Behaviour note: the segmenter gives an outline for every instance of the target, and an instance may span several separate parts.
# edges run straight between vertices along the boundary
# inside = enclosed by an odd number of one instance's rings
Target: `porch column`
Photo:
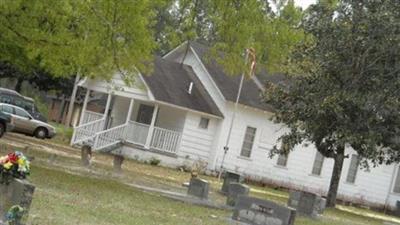
[[[127,116],[126,121],[126,123],[128,123],[131,117],[132,112],[134,103],[134,100],[133,97],[130,101],[130,103]]]
[[[79,123],[78,125],[81,125],[83,121],[84,115],[85,117],[85,113],[87,106],[87,105],[90,95],[91,90],[89,89],[87,89],[87,91],[85,95],[84,101],[81,112]]]
[[[158,113],[159,108],[158,104],[156,104],[153,111],[152,119],[149,129],[148,134],[145,145],[145,148],[150,148],[150,146],[154,130],[155,121]]]
[[[110,94],[109,92],[106,105],[105,110],[103,116],[104,119],[106,119],[108,115],[108,112],[110,107],[112,96],[111,92]]]
[[[110,93],[109,92],[106,105],[105,110],[103,116],[104,123],[102,129],[100,130],[103,130],[108,129],[109,121],[108,119],[107,119],[111,103],[112,98],[112,94]]]

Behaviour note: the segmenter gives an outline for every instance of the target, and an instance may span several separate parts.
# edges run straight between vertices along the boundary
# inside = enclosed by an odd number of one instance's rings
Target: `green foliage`
[[[149,164],[154,166],[158,166],[160,164],[161,160],[157,159],[159,158],[153,157],[149,160]]]
[[[155,47],[150,27],[154,18],[151,1],[147,0],[127,1],[80,1],[68,0],[64,1],[52,0],[41,0],[37,1],[23,0],[14,1],[3,1],[0,5],[0,59],[11,62],[21,68],[31,68],[31,64],[38,65],[58,76],[68,76],[79,72],[85,76],[92,77],[98,77],[109,79],[117,70],[126,76],[127,80],[139,70],[144,71],[149,69],[146,62],[152,58],[152,52]]]
[[[207,42],[214,47],[210,58],[217,58],[217,60],[223,67],[226,73],[232,75],[238,75],[248,68],[244,59],[245,49],[252,48],[256,49],[258,69],[268,68],[271,72],[280,71],[282,66],[290,52],[296,44],[303,40],[304,34],[299,25],[303,14],[300,8],[295,7],[293,1],[282,1],[278,12],[273,14],[267,1],[251,0],[241,1],[221,0],[217,1],[205,0],[170,0],[163,2],[166,4],[160,4],[157,10],[157,22],[155,28],[156,39],[160,44],[160,52],[165,53],[185,41],[190,40],[202,40]],[[224,52],[223,56],[218,52]]]
[[[122,73],[128,83],[132,83],[137,70],[145,73],[152,69],[148,61],[152,60],[152,55],[158,44],[158,52],[163,54],[185,41],[197,39],[205,40],[215,47],[213,56],[222,64],[228,74],[235,75],[242,73],[247,67],[243,59],[245,48],[255,48],[258,56],[258,67],[276,71],[292,49],[304,36],[302,31],[298,26],[302,13],[300,9],[295,7],[293,1],[280,1],[279,13],[272,12],[267,1],[252,0],[240,1],[223,0],[219,1],[203,0],[155,0],[119,1],[105,0],[101,1],[47,0],[32,1],[28,0],[17,0],[13,1],[3,1],[0,5],[0,61],[9,62],[21,72],[20,80],[28,80],[33,71],[45,71],[54,76],[69,76],[79,73],[86,77],[109,79],[116,72]],[[216,52],[224,51],[223,57]]]
[[[400,161],[400,143],[398,138],[400,134],[400,92],[400,44],[400,1],[365,1],[343,0],[336,4],[327,4],[327,0],[310,8],[303,22],[303,28],[311,37],[296,49],[291,58],[292,67],[296,73],[290,84],[285,87],[269,85],[265,100],[276,108],[276,120],[288,125],[290,131],[281,137],[283,144],[277,151],[286,153],[291,150],[297,145],[304,142],[312,142],[320,153],[326,157],[334,158],[339,167],[333,174],[337,185],[340,179],[341,165],[339,161],[343,162],[345,146],[354,149],[363,160],[363,166],[369,162],[375,165]]]
[[[51,139],[54,142],[62,144],[69,145],[73,134],[73,128],[71,127],[67,127],[62,124],[52,122],[51,125],[55,127],[56,129],[57,135]]]

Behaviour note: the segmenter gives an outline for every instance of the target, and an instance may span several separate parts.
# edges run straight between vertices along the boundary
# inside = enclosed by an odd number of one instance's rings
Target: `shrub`
[[[159,165],[161,161],[161,160],[158,159],[154,157],[153,157],[149,160],[149,164],[155,166]]]

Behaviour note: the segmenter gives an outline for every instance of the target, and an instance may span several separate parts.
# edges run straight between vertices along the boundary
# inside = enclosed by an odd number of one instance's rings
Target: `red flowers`
[[[19,158],[15,153],[10,153],[6,156],[8,156],[9,163],[10,162],[14,164],[16,164]]]

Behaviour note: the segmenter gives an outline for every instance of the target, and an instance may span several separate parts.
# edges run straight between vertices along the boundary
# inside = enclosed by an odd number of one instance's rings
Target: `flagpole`
[[[229,144],[233,127],[234,122],[237,112],[237,110],[244,81],[245,73],[245,71],[244,71],[241,76],[241,78],[239,86],[235,104],[233,114],[231,119],[230,126],[228,134],[224,148],[224,154],[222,159],[220,168],[218,176],[218,181],[220,181],[222,174],[224,168],[223,167],[227,152],[228,152],[229,148]],[[247,48],[246,50],[245,59],[245,64],[247,64],[249,52]]]

